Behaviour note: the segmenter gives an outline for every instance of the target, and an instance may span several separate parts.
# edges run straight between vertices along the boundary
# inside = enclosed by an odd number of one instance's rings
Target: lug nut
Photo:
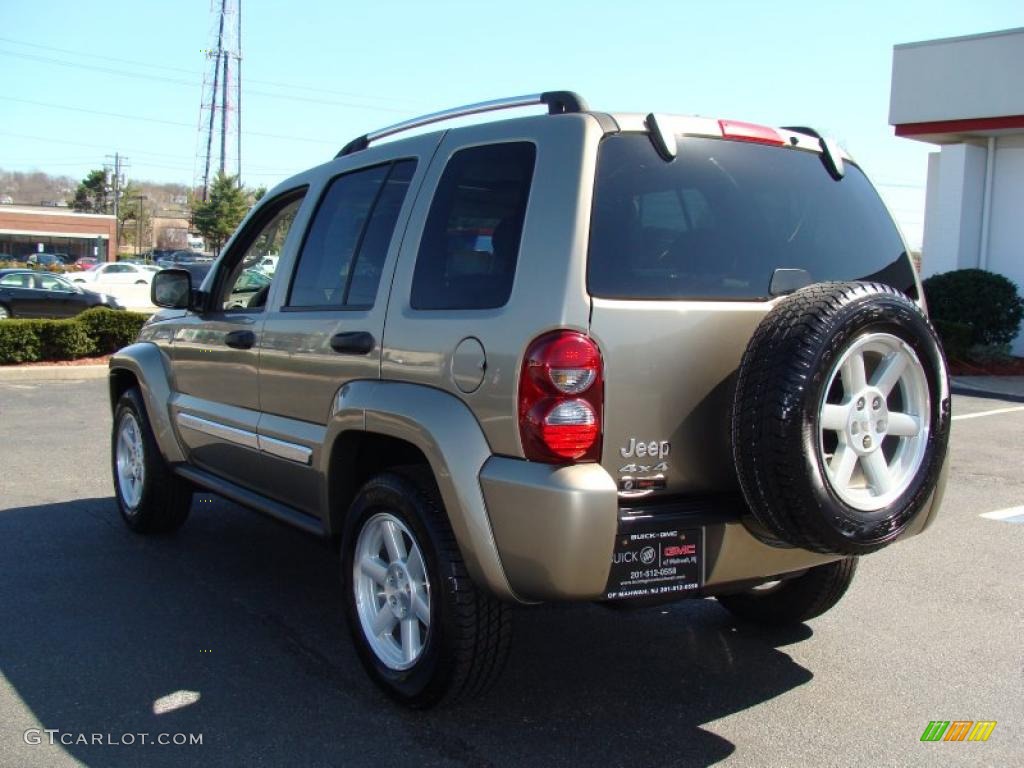
[[[878,410],[881,406],[881,399],[877,397],[875,397],[873,401],[873,409]]]
[[[865,398],[862,397],[858,399],[856,406],[858,410],[863,410],[865,407]]]
[[[865,449],[870,449],[872,445],[872,441],[870,436],[865,435],[863,439],[862,444]]]

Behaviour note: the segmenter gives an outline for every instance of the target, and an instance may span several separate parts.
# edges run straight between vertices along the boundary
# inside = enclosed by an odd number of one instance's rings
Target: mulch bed
[[[80,359],[61,361],[37,362],[19,363],[17,367],[38,367],[61,366],[103,365],[109,363],[110,355],[104,355],[106,356],[79,358]]]
[[[1015,357],[1005,361],[980,362],[974,361],[969,362],[955,359],[948,359],[950,371],[953,375],[966,376],[1024,376],[1024,358]]]

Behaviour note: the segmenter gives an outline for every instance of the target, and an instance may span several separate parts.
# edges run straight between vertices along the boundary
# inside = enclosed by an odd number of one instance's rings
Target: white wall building
[[[1024,296],[1024,28],[900,45],[894,48],[889,121],[897,135],[938,145],[940,150],[929,155],[923,246],[923,272],[925,276],[961,268],[978,267],[1003,274],[1015,282]],[[1014,354],[1024,355],[1024,332],[1014,341]]]

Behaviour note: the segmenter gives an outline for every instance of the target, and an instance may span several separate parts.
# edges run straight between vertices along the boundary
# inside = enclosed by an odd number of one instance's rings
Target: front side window
[[[508,300],[512,289],[524,219],[534,169],[536,150],[531,142],[516,142],[468,148],[455,153],[449,161],[440,180],[429,212],[417,258],[411,293],[411,306],[417,310],[501,308]]]
[[[268,257],[278,255],[282,249],[303,198],[304,190],[297,192],[289,193],[275,202],[269,203],[265,209],[267,217],[262,225],[256,224],[257,232],[249,241],[242,256],[235,264],[225,283],[225,289],[221,299],[221,306],[226,310],[243,310],[260,309],[265,305],[274,273],[273,269],[267,268]],[[269,263],[276,264],[276,258]]]

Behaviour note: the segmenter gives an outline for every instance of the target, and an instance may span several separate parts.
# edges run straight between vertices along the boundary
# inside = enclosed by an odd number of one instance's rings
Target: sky
[[[836,137],[872,177],[913,247],[920,247],[929,145],[895,137],[887,121],[893,45],[1024,26],[1022,0],[981,0],[947,3],[888,0],[812,3],[564,0],[389,2],[357,3],[334,0],[242,0],[242,177],[246,186],[272,186],[292,174],[330,159],[351,138],[406,118],[465,103],[547,90],[575,90],[598,110],[695,114],[775,125],[808,125]],[[209,63],[204,50],[215,46],[215,0],[106,0],[98,4],[49,0],[0,0],[0,168],[81,177],[117,152],[129,158],[129,179],[191,184],[195,176],[204,77]]]

